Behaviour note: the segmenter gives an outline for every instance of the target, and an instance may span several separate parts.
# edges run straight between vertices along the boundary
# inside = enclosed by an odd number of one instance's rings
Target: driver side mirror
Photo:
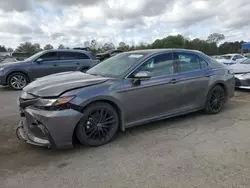
[[[44,60],[42,58],[38,58],[36,61],[38,63],[40,63]]]
[[[141,79],[139,80],[143,79],[147,79],[151,78],[151,73],[148,71],[140,71],[134,75],[133,78],[137,79]]]
[[[236,58],[231,59],[234,61],[236,61]]]
[[[136,84],[140,84],[140,81],[143,80],[147,80],[151,78],[151,73],[147,71],[140,71],[134,75],[133,78],[134,79],[133,83]]]

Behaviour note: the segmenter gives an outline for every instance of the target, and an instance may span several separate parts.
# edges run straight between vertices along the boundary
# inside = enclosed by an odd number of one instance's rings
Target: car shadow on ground
[[[11,92],[16,91],[7,86],[0,86],[0,93],[3,92]]]

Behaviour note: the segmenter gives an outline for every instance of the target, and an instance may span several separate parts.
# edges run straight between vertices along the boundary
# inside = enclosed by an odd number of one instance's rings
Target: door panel
[[[36,78],[42,77],[47,75],[57,73],[58,61],[57,52],[48,52],[43,54],[39,57],[36,59],[43,59],[41,60],[43,61],[39,62],[34,61],[29,67],[29,73],[33,79]]]
[[[32,78],[37,78],[52,74],[57,73],[57,63],[58,61],[56,60],[54,61],[44,61],[39,63],[33,62],[32,65],[29,66],[29,71]]]
[[[60,72],[71,71],[73,71],[81,69],[83,67],[89,67],[85,64],[87,64],[91,61],[89,57],[85,54],[83,53],[73,52],[69,52],[65,51],[67,52],[59,52],[58,55],[60,60],[58,64],[58,69],[59,67]]]
[[[183,85],[182,96],[179,100],[181,104],[181,108],[185,109],[189,109],[200,108],[205,102],[209,84],[210,77],[205,75],[209,75],[209,71],[205,70],[201,71],[199,70],[191,73],[180,73],[178,77],[179,80],[179,84]]]
[[[147,81],[142,81],[140,85],[134,85],[132,80],[124,80],[124,90],[123,94],[124,102],[124,106],[126,122],[129,123],[135,122],[140,120],[157,116],[167,113],[170,113],[174,111],[179,108],[180,102],[179,104],[180,93],[181,95],[183,85],[178,82],[174,83],[169,83],[173,79],[177,79],[177,74],[176,76],[172,76],[152,79]]]
[[[151,118],[176,111],[180,106],[180,104],[178,100],[181,94],[182,89],[183,85],[178,83],[178,76],[175,72],[175,69],[173,65],[173,53],[164,53],[155,56],[151,58],[145,62],[129,76],[129,78],[124,80],[124,90],[122,94],[124,101],[124,106],[126,123],[131,123],[143,120],[144,119]],[[151,73],[152,77],[147,80],[141,80],[138,85],[134,83],[133,75],[140,71],[147,71]]]
[[[178,78],[180,82],[183,86],[182,97],[180,98],[181,108],[185,109],[189,109],[200,108],[204,105],[206,99],[207,91],[209,84],[211,74],[211,70],[208,65],[207,62],[195,54],[189,53],[178,52],[174,53],[174,60],[178,63],[178,71],[179,73]]]

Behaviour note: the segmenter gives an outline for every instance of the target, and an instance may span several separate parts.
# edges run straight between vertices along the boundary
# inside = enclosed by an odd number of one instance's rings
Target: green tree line
[[[143,42],[138,45],[129,45],[124,42],[120,42],[118,46],[116,46],[112,43],[99,44],[97,40],[88,41],[84,42],[84,47],[89,47],[94,54],[100,53],[110,49],[118,48],[125,51],[137,50],[146,49],[169,48],[178,48],[193,49],[201,51],[209,55],[216,55],[230,53],[241,53],[241,46],[245,41],[225,42],[219,45],[217,44],[226,38],[223,34],[215,33],[208,35],[207,40],[202,40],[198,38],[192,39],[192,40],[181,35],[174,35],[176,36],[171,35],[164,38],[155,40],[153,43],[149,44],[143,43]],[[34,54],[42,50],[55,49],[51,44],[46,45],[42,48],[40,44],[37,43],[33,44],[29,42],[24,42],[26,43],[22,43],[14,50],[10,48],[7,48],[9,52],[23,52],[29,54]],[[60,49],[69,49],[65,45],[61,44],[55,48]],[[78,47],[80,46],[75,46]]]

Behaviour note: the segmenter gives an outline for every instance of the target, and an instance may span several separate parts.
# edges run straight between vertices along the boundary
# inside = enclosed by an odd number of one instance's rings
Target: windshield
[[[228,55],[225,55],[221,56],[221,57],[228,60],[231,59],[232,56]]]
[[[42,50],[41,52],[39,52],[35,54],[24,60],[25,61],[32,61],[38,58],[38,56],[39,58],[41,54],[42,56],[43,52]]]
[[[127,71],[135,64],[147,54],[139,53],[122,53],[105,60],[87,71],[87,74],[91,74],[103,76],[114,77],[119,77],[121,76]]]
[[[241,62],[241,64],[250,64],[250,59],[246,59],[245,61]]]

